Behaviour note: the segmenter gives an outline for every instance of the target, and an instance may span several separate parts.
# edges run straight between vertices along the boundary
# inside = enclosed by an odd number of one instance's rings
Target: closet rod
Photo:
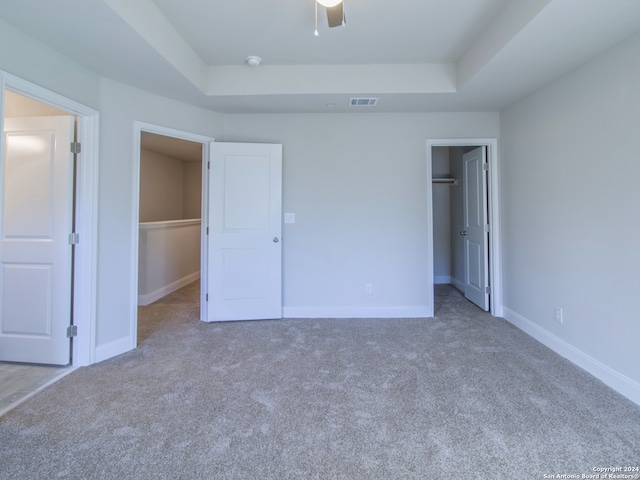
[[[435,184],[443,184],[454,185],[458,185],[458,179],[456,178],[439,178],[435,177],[437,178],[432,178],[432,183]]]

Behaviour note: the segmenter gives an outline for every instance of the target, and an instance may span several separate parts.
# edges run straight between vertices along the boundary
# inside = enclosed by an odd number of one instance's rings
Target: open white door
[[[70,342],[66,332],[71,318],[72,248],[69,241],[72,230],[73,188],[73,156],[70,151],[73,128],[73,118],[68,116],[5,119],[4,152],[2,167],[2,202],[0,228],[0,360],[22,362],[64,365],[70,363]]]
[[[282,258],[281,239],[282,145],[273,144],[212,143],[209,176],[209,204],[208,321],[246,320],[282,318]]]
[[[488,272],[488,234],[487,207],[487,183],[485,167],[487,161],[485,147],[479,147],[463,155],[463,179],[464,229],[461,233],[464,237],[465,273],[465,297],[486,311],[489,311]]]

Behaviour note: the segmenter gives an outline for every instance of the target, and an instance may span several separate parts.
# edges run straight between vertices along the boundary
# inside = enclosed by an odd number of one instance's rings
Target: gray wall
[[[452,176],[458,179],[458,186],[450,188],[450,207],[451,217],[450,221],[451,235],[451,272],[452,282],[460,288],[464,289],[465,274],[464,251],[464,237],[460,236],[459,232],[464,230],[464,223],[463,214],[464,210],[463,199],[463,178],[462,155],[467,149],[463,147],[450,147],[449,153],[450,172]]]
[[[640,122],[640,36],[637,35],[501,113],[502,215],[503,276],[505,316],[574,360],[588,365],[591,371],[602,372],[611,378],[610,383],[618,382],[617,388],[633,392],[640,404],[640,316],[637,299],[640,292],[640,256],[638,249],[640,234],[640,201],[638,147]],[[555,306],[563,307],[564,323],[555,322]]]
[[[383,311],[389,315],[422,312],[427,304],[427,292],[431,281],[426,274],[428,248],[427,210],[430,206],[426,191],[426,138],[498,137],[498,113],[430,113],[410,114],[226,115],[224,141],[283,143],[284,160],[283,203],[285,212],[295,212],[297,224],[284,224],[284,297],[285,315],[365,315]],[[373,284],[373,293],[367,296],[364,286],[367,282]]]
[[[450,283],[451,279],[451,220],[450,191],[453,187],[446,184],[433,184],[433,240],[434,262],[434,279],[435,283]],[[432,175],[435,177],[445,177],[450,175],[449,147],[433,147],[432,156]]]
[[[131,274],[138,268],[133,262],[134,236],[132,219],[134,210],[133,160],[134,142],[134,122],[138,121],[192,133],[214,137],[221,135],[223,120],[222,115],[155,95],[106,79],[100,79],[100,111],[101,115],[100,146],[98,233],[100,240],[98,255],[98,291],[97,358],[100,359],[134,347],[136,343],[133,333],[135,326],[134,317],[137,306],[137,287]]]
[[[140,156],[140,197],[139,214],[140,222],[149,222],[201,218],[202,166],[201,162],[187,161],[159,154],[145,149],[141,149]]]
[[[183,162],[183,218],[188,219],[201,218],[202,198],[202,162],[191,161]]]

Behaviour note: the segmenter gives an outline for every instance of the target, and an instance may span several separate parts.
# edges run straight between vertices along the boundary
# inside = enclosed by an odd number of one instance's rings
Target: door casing
[[[502,316],[503,307],[502,302],[501,250],[500,237],[499,182],[499,161],[498,138],[452,138],[450,139],[430,139],[426,141],[427,152],[426,171],[427,197],[429,204],[427,210],[428,240],[429,244],[428,253],[427,269],[426,273],[428,281],[427,295],[428,307],[430,311],[430,316],[434,316],[434,292],[433,221],[432,147],[479,146],[485,146],[487,150],[487,162],[489,166],[488,184],[489,236],[489,281],[491,288],[491,294],[490,311],[493,316]]]
[[[77,117],[77,140],[82,146],[76,174],[76,231],[79,235],[80,242],[75,248],[73,311],[74,322],[78,332],[72,343],[72,366],[76,367],[89,365],[95,362],[96,338],[97,249],[97,212],[99,113],[94,109],[3,71],[0,71],[0,129],[4,131],[4,91],[9,90],[42,103],[47,104]],[[4,152],[3,139],[0,138],[0,152]],[[3,196],[0,191],[0,202]]]

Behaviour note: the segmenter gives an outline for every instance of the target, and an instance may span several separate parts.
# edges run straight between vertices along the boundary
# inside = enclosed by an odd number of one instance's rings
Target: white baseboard
[[[529,320],[503,306],[503,317],[515,326],[557,353],[583,369],[635,403],[640,405],[640,384],[592,357]]]
[[[463,292],[465,291],[465,286],[464,282],[452,277],[451,279],[451,283],[454,287]]]
[[[138,306],[146,306],[175,291],[199,279],[200,277],[200,273],[199,271],[182,278],[168,285],[166,285],[148,294],[138,295]]]
[[[451,284],[451,280],[452,280],[450,276],[435,276],[434,279],[434,284]]]
[[[108,343],[104,345],[97,346],[95,352],[95,363],[111,358],[131,350],[137,346],[131,344],[131,338],[128,336]]]
[[[427,306],[420,305],[418,306],[398,306],[382,307],[360,306],[328,306],[302,307],[288,306],[283,307],[283,317],[286,318],[421,318],[429,316],[429,310]]]

